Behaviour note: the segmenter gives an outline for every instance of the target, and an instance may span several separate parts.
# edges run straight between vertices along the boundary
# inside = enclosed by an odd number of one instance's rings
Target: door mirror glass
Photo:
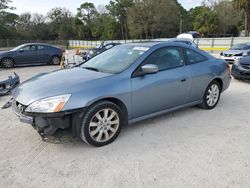
[[[141,68],[142,73],[145,74],[150,74],[157,73],[159,70],[158,66],[154,64],[145,64],[147,65],[143,65]]]
[[[20,50],[19,48],[19,52],[23,53],[22,52],[24,51],[22,47]]]

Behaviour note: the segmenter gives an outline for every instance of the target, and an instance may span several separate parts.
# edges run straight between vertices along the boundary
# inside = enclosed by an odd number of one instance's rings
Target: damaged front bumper
[[[74,136],[79,136],[81,123],[85,110],[85,108],[68,111],[56,113],[29,113],[25,112],[25,108],[27,107],[21,104],[16,101],[12,101],[12,107],[13,111],[18,117],[21,122],[25,123],[30,124],[37,130],[39,134],[44,134],[42,135],[50,136],[54,134],[58,129],[65,129],[72,128],[72,132]]]
[[[20,79],[18,75],[14,72],[14,76],[8,76],[10,77],[6,80],[0,82],[0,96],[6,95],[7,94],[13,89],[17,86],[19,85],[20,81]]]

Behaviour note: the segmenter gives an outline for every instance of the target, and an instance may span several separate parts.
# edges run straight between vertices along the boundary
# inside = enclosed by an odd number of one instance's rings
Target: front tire
[[[218,82],[214,80],[214,81],[211,82],[208,86],[203,97],[203,101],[202,104],[199,105],[201,108],[210,110],[214,108],[215,108],[219,101],[221,93],[221,86]]]
[[[1,62],[1,67],[6,68],[13,68],[14,66],[14,61],[10,58],[4,58]]]
[[[123,125],[124,119],[123,121],[124,116],[122,110],[115,104],[111,102],[107,101],[101,101],[91,106],[84,116],[83,120],[82,120],[80,136],[82,140],[88,144],[96,147],[100,147],[111,143],[117,138],[120,132]]]

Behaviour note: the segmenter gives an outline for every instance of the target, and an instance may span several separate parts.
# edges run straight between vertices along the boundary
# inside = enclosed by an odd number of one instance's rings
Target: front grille
[[[250,64],[243,64],[241,63],[242,68],[249,70],[250,70]]]
[[[224,54],[225,57],[232,57],[234,55],[232,54]]]

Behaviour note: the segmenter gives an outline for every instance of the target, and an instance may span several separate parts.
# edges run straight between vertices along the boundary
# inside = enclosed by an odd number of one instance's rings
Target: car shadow
[[[143,136],[143,132],[145,129],[143,128],[152,128],[152,124],[153,124],[154,129],[158,129],[155,127],[163,126],[161,122],[164,122],[165,126],[170,126],[172,125],[167,123],[169,120],[176,119],[182,114],[192,115],[195,112],[200,109],[196,107],[190,107],[188,108],[180,109],[180,110],[165,114],[161,115],[148,119],[139,122],[124,126],[122,130],[120,135],[118,136],[117,140],[123,140],[130,139],[126,137],[128,137],[132,134],[136,132],[137,133],[135,134],[140,133],[141,136]],[[81,139],[77,137],[73,137],[72,131],[71,129],[61,130],[61,129],[56,131],[56,133],[52,136],[50,136],[43,140],[46,142],[54,144],[60,144],[65,146],[69,145],[73,145],[73,147],[83,147],[92,148],[94,147],[90,146],[82,141]]]

